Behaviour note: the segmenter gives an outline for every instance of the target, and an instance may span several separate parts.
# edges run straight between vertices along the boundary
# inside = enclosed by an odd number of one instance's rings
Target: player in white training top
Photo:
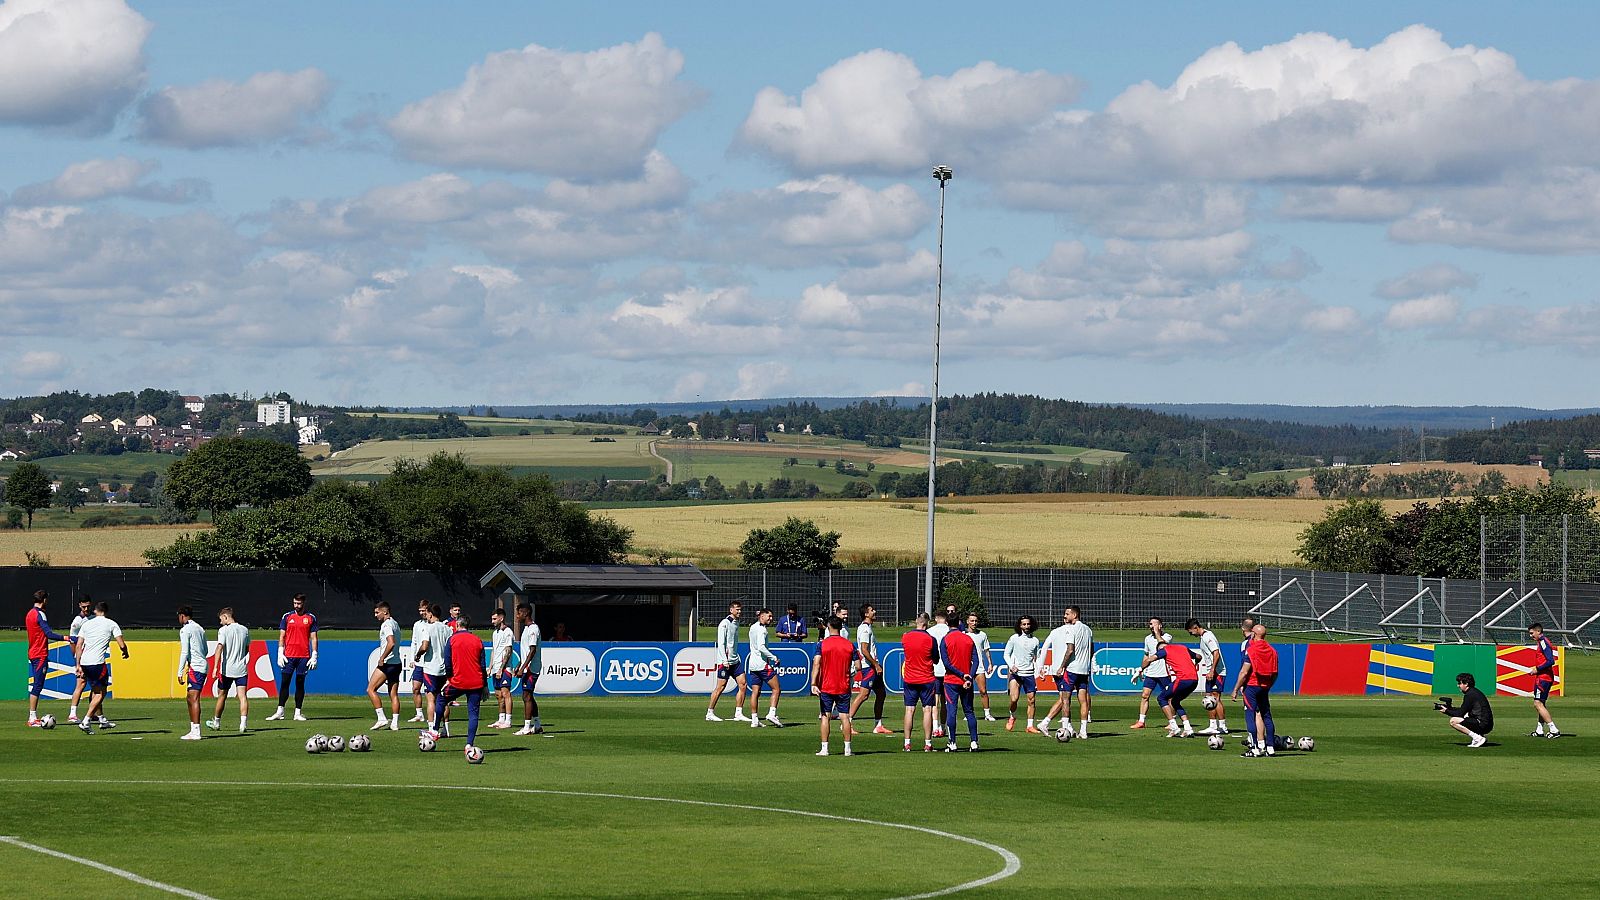
[[[1187,632],[1199,639],[1201,659],[1198,664],[1201,687],[1211,705],[1208,715],[1209,720],[1208,727],[1196,733],[1200,735],[1229,734],[1222,697],[1225,690],[1226,671],[1219,640],[1211,631],[1205,628],[1195,619],[1190,618],[1185,625]]]
[[[515,635],[507,622],[504,608],[498,608],[491,614],[492,636],[491,658],[488,671],[497,699],[499,715],[489,728],[506,729],[511,728],[512,705],[510,688],[513,676],[511,669]]]
[[[715,643],[717,683],[710,697],[705,717],[707,721],[723,721],[714,710],[730,679],[736,683],[735,721],[745,721],[743,710],[747,688],[747,684],[742,659],[738,651],[738,623],[743,604],[735,600],[729,604],[727,616],[718,624]]]
[[[416,723],[432,721],[425,716],[425,697],[427,693],[425,685],[423,668],[418,657],[418,649],[422,644],[430,628],[428,616],[429,602],[425,599],[421,599],[418,606],[418,617],[414,623],[411,632],[410,651],[411,682],[413,694],[414,716],[407,723]]]
[[[886,689],[883,669],[876,650],[874,626],[876,610],[871,604],[864,604],[860,607],[862,621],[857,630],[857,650],[860,655],[860,668],[856,677],[855,694],[849,710],[852,723],[858,721],[857,713],[869,694],[874,697],[874,734],[889,735],[894,733],[885,727],[882,720]]]
[[[1080,714],[1078,736],[1081,740],[1089,737],[1088,729],[1091,719],[1090,683],[1092,672],[1093,646],[1093,633],[1089,626],[1082,620],[1080,607],[1070,606],[1066,608],[1067,628],[1067,663],[1065,668],[1066,690],[1061,696],[1065,700],[1061,725],[1062,730],[1070,730],[1071,696],[1075,694],[1078,700]]]
[[[107,666],[110,643],[114,640],[119,646],[123,660],[128,659],[129,651],[118,624],[108,616],[108,605],[104,600],[95,604],[96,616],[82,626],[79,643],[74,647],[76,658],[76,674],[83,678],[90,693],[90,701],[84,717],[76,724],[85,734],[93,734],[92,725],[105,729],[117,727],[105,715],[104,704],[106,692],[109,684]]]
[[[189,730],[179,740],[196,741],[203,739],[200,728],[200,696],[206,680],[207,666],[206,638],[204,628],[192,619],[192,607],[185,605],[178,609],[177,618],[180,625],[179,634],[180,645],[176,679],[186,688],[186,701],[190,722]]]
[[[777,713],[781,692],[779,673],[779,660],[768,647],[768,634],[773,621],[773,611],[768,608],[763,608],[758,612],[757,621],[749,627],[748,640],[750,649],[747,666],[747,681],[750,693],[750,727],[763,727],[767,723],[781,727],[782,723]],[[770,684],[771,696],[769,710],[764,723],[757,713],[762,684]]]
[[[532,606],[527,603],[519,603],[516,608],[516,621],[521,629],[520,642],[520,661],[516,674],[520,678],[525,717],[523,727],[513,734],[522,736],[540,734],[544,731],[535,694],[537,682],[542,670],[542,632],[534,619]]]
[[[1129,727],[1133,729],[1142,729],[1146,727],[1146,719],[1151,695],[1163,692],[1170,683],[1171,677],[1167,663],[1161,659],[1157,659],[1142,669],[1142,683],[1138,719]],[[1150,633],[1144,637],[1144,652],[1146,657],[1154,657],[1160,644],[1172,642],[1172,636],[1164,631],[1162,620],[1158,617],[1152,617],[1149,621]],[[1135,683],[1139,683],[1140,674],[1134,676]]]
[[[1014,730],[1017,707],[1021,695],[1026,694],[1026,728],[1035,733],[1037,660],[1039,656],[1040,640],[1033,635],[1037,624],[1031,616],[1022,616],[1017,621],[1014,634],[1009,638],[1002,654],[1008,671],[1009,714],[1005,727],[1008,732]]]
[[[68,639],[71,644],[76,646],[82,626],[93,617],[93,602],[87,594],[78,600],[78,613],[69,627]],[[70,704],[68,724],[76,724],[78,720],[78,706],[85,687],[84,679],[77,677]]]
[[[978,655],[979,665],[975,673],[974,685],[981,699],[982,712],[985,721],[996,721],[991,711],[987,682],[989,677],[993,675],[995,669],[992,659],[991,646],[988,635],[979,628],[979,616],[975,613],[969,613],[966,617],[966,630],[972,638]]]
[[[1063,611],[1061,624],[1050,632],[1041,645],[1037,672],[1040,678],[1049,677],[1055,680],[1058,697],[1039,724],[1037,732],[1042,733],[1049,731],[1050,722],[1059,713],[1069,717],[1070,707],[1070,694],[1067,687],[1066,666],[1068,661],[1067,648],[1070,642],[1069,614]]]
[[[216,730],[220,728],[220,721],[228,696],[237,687],[240,718],[239,729],[240,733],[246,732],[248,713],[247,680],[250,637],[248,629],[234,619],[233,609],[225,607],[219,611],[219,624],[216,655],[218,671],[217,687],[218,693],[213,716],[206,724],[209,729]]]
[[[374,608],[374,616],[379,624],[379,632],[375,666],[367,685],[366,693],[373,706],[377,721],[368,730],[399,730],[399,684],[401,672],[400,635],[399,624],[393,619],[390,606],[386,601],[378,601]],[[390,715],[386,717],[379,689],[386,687],[390,706]]]

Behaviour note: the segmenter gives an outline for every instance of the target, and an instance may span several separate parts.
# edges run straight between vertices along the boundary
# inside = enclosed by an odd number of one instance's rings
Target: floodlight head
[[[933,167],[932,174],[934,178],[940,182],[941,186],[953,177],[953,171],[949,166],[943,165],[938,165]]]

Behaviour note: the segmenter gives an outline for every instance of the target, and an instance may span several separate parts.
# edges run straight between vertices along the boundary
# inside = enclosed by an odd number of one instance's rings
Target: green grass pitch
[[[1491,747],[1470,752],[1423,698],[1280,699],[1275,705],[1281,732],[1316,737],[1317,751],[1258,760],[1239,759],[1236,738],[1220,753],[1200,742],[1129,730],[1135,700],[1098,698],[1092,739],[1064,744],[982,722],[982,754],[902,753],[898,737],[859,736],[856,757],[818,759],[814,698],[785,697],[783,730],[704,722],[702,699],[546,698],[541,705],[549,735],[528,739],[484,728],[485,765],[467,765],[459,736],[421,754],[412,730],[376,733],[374,753],[307,756],[303,740],[313,732],[356,734],[372,722],[364,699],[309,698],[310,723],[266,722],[267,701],[256,701],[250,733],[238,737],[231,703],[222,732],[197,743],[179,742],[187,717],[179,701],[111,701],[116,730],[89,736],[63,725],[50,732],[23,727],[25,704],[0,702],[0,833],[210,897],[498,897],[502,896],[899,897],[933,892],[1005,872],[1007,860],[994,850],[906,825],[972,838],[1016,854],[1021,869],[963,896],[1160,896],[1231,893],[1362,897],[1590,895],[1600,892],[1588,862],[1600,835],[1600,768],[1595,765],[1600,664],[1574,651],[1569,658],[1569,697],[1553,701],[1566,737],[1553,741],[1525,737],[1533,722],[1528,701],[1498,697]],[[0,864],[13,897],[172,896],[100,871],[0,842]],[[769,811],[664,802],[675,800],[762,807]],[[891,697],[885,712],[895,728],[902,705]],[[65,717],[65,703],[46,702],[46,710]]]

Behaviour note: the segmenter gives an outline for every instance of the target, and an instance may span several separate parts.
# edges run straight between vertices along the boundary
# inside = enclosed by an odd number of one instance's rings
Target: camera
[[[1440,697],[1433,705],[1434,710],[1443,712],[1450,710],[1453,705],[1453,699],[1449,697]]]

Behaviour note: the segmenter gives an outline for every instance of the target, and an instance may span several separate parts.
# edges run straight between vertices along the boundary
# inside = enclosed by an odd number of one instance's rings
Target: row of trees
[[[1487,471],[1475,482],[1470,482],[1464,474],[1445,469],[1426,469],[1411,473],[1376,472],[1366,467],[1355,466],[1340,468],[1326,468],[1314,470],[1311,475],[1314,489],[1319,497],[1326,499],[1343,499],[1355,496],[1365,496],[1395,499],[1445,498],[1468,491],[1476,495],[1491,495],[1500,493],[1507,485],[1507,478],[1498,471]]]
[[[1378,499],[1352,498],[1329,510],[1324,517],[1301,533],[1298,553],[1308,566],[1316,570],[1474,579],[1480,577],[1480,517],[1526,516],[1534,520],[1570,516],[1573,528],[1591,534],[1600,529],[1600,518],[1595,513],[1596,498],[1584,492],[1552,481],[1532,490],[1513,486],[1496,495],[1480,495],[1468,500],[1444,500],[1432,505],[1424,501],[1397,515],[1390,516]],[[1600,580],[1600,560],[1573,561],[1569,570],[1575,580]]]

